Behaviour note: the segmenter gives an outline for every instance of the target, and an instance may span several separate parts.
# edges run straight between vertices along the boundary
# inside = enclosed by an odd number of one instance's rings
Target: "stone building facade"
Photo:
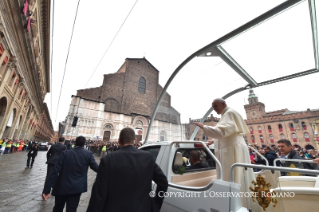
[[[260,146],[265,145],[275,145],[278,140],[285,138],[291,141],[293,145],[308,149],[311,148],[319,149],[319,136],[318,132],[319,126],[319,109],[308,109],[304,111],[290,111],[287,109],[278,110],[276,111],[266,112],[264,103],[260,102],[251,88],[248,100],[250,104],[244,105],[247,118],[246,122],[251,134],[246,136],[249,144],[256,144]]]
[[[200,119],[193,119],[189,118],[189,123],[185,124],[185,130],[186,134],[185,137],[186,137],[188,141],[192,135],[192,134],[196,127],[193,123],[196,122],[200,122]],[[212,116],[214,115],[212,113],[210,116],[205,119],[204,124],[208,126],[216,126],[216,125],[220,119],[216,117]],[[199,129],[199,130],[196,135],[194,139],[195,140],[202,141],[206,141],[211,138],[207,136],[205,136],[202,129]]]
[[[159,77],[159,71],[148,61],[144,58],[127,58],[124,63],[116,73],[104,75],[103,83],[100,87],[78,90],[76,96],[72,96],[71,103],[66,121],[64,135],[67,139],[74,138],[79,135],[82,135],[89,139],[95,139],[109,141],[117,141],[121,129],[125,127],[130,127],[136,130],[136,136],[138,140],[144,140],[149,126],[149,120],[152,114],[158,99],[163,89],[158,83]],[[167,92],[164,96],[155,119],[149,139],[150,141],[171,140],[181,139],[183,127],[180,123],[180,114],[171,105],[171,97]],[[76,127],[71,127],[74,117],[79,117],[78,122]]]
[[[53,129],[49,114],[46,106],[43,102],[46,94],[50,91],[50,70],[49,66],[50,56],[50,0],[17,0],[13,1],[9,0],[4,0],[0,2],[0,138],[7,137],[15,139],[50,140],[53,135]]]

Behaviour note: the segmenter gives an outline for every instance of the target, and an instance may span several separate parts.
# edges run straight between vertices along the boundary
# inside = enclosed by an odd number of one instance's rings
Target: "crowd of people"
[[[116,151],[120,149],[120,145],[118,142],[114,142],[108,141],[108,142],[97,140],[90,140],[86,142],[86,145],[85,145],[88,150],[101,157],[111,152],[112,152]],[[134,147],[138,148],[143,145],[142,144],[141,142],[136,142],[138,143],[134,143]]]
[[[288,139],[282,139],[277,142],[277,145],[269,146],[265,145],[261,147],[256,145],[252,145],[253,148],[257,150],[260,154],[266,158],[270,166],[274,166],[274,159],[296,159],[314,161],[312,160],[319,161],[319,150],[313,149],[306,149],[295,146],[294,147]],[[250,155],[250,159],[252,164],[261,164],[265,165],[266,163],[264,159],[254,151],[249,148]],[[318,169],[319,167],[316,163],[298,163],[296,167],[303,168],[314,169]],[[292,164],[288,162],[284,165],[284,163],[277,161],[276,166],[289,166]]]
[[[32,145],[36,143],[37,142],[26,140],[27,141],[22,140],[18,140],[6,138],[2,138],[1,140],[0,138],[0,154],[7,154],[16,152],[21,151],[29,150],[32,146]]]

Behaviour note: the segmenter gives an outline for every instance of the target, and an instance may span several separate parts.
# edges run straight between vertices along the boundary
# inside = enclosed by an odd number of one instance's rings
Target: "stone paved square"
[[[23,151],[10,154],[0,155],[0,206],[0,212],[21,212],[25,211],[32,212],[50,212],[53,210],[54,202],[54,196],[51,196],[47,201],[43,201],[41,196],[46,175],[47,165],[45,164],[46,160],[46,151],[39,151],[32,169],[26,169],[27,152]],[[95,180],[96,173],[89,168],[88,175],[88,192],[82,194],[81,197],[78,209],[79,212],[86,211],[90,197],[92,186]],[[96,162],[100,163],[100,158],[95,155]]]

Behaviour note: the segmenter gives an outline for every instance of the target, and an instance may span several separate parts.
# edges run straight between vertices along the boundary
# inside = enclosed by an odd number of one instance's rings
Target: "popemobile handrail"
[[[248,145],[248,147],[258,154],[264,161],[265,159],[266,166],[269,166],[269,163],[267,159],[254,148],[250,145]]]
[[[236,163],[232,165],[230,171],[231,182],[234,182],[234,171],[235,167],[255,168],[260,169],[268,170],[272,170],[286,172],[290,172],[306,174],[315,175],[319,175],[319,170],[311,170],[305,169],[289,168],[281,167],[265,166],[255,165],[243,163]]]
[[[299,162],[308,163],[317,163],[312,160],[300,159],[288,159],[278,158],[274,160],[274,166],[278,166],[276,164],[277,161],[286,161],[297,162],[301,163]]]
[[[171,148],[173,144],[178,143],[178,144],[182,143],[189,144],[200,143],[204,146],[202,147],[205,148],[210,155],[215,161],[217,164],[219,168],[218,177],[219,180],[222,180],[222,169],[221,164],[217,158],[215,156],[204,142],[200,141],[174,141],[170,144],[170,148]]]

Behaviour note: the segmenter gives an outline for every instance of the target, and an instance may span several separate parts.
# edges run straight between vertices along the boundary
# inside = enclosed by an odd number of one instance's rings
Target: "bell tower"
[[[246,109],[246,114],[247,120],[252,119],[257,119],[262,118],[265,114],[265,106],[263,103],[259,102],[258,98],[254,93],[253,89],[251,89],[249,90],[248,103],[249,101],[248,105],[244,105],[245,111]]]

